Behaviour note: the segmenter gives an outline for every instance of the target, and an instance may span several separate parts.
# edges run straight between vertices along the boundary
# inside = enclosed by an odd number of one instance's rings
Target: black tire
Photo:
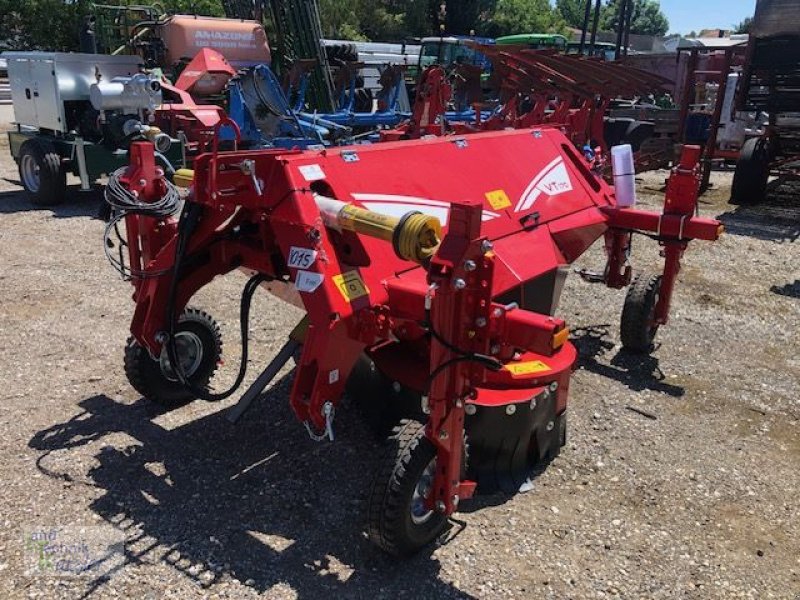
[[[125,373],[132,387],[145,398],[168,409],[179,407],[195,399],[194,394],[183,386],[174,376],[170,377],[162,367],[160,361],[152,359],[148,352],[131,336],[125,346],[124,361]],[[181,333],[192,334],[195,345],[198,341],[201,349],[195,366],[187,374],[194,385],[204,388],[208,385],[218,366],[222,353],[222,340],[219,326],[213,318],[203,311],[188,307],[181,316],[176,327],[176,337],[179,341]]]
[[[423,477],[427,478],[435,466],[436,450],[432,443],[424,436],[424,427],[420,422],[412,420],[402,420],[388,439],[389,447],[371,487],[368,512],[368,533],[370,540],[390,555],[397,557],[408,557],[429,544],[441,534],[447,523],[447,516],[438,512],[418,513],[416,522],[412,514],[412,508],[420,509],[420,505],[414,502],[414,494]]]
[[[373,98],[371,90],[365,88],[355,89],[354,110],[355,112],[364,113],[371,113],[373,108]]]
[[[62,165],[61,157],[50,142],[35,137],[24,142],[21,147],[18,159],[18,164],[20,179],[28,197],[35,206],[54,206],[63,202],[66,192],[66,172]]]
[[[743,146],[737,163],[732,185],[731,198],[731,203],[743,205],[751,205],[760,203],[765,199],[767,185],[769,177],[771,155],[768,141],[763,138],[754,138],[747,141]]]
[[[344,43],[325,46],[325,51],[328,59],[338,59],[347,62],[358,62],[358,51],[356,45],[352,43]]]
[[[652,348],[654,339],[658,329],[658,325],[654,323],[655,308],[658,301],[661,281],[661,276],[641,273],[637,275],[627,292],[621,319],[621,339],[623,347],[627,350],[638,353],[648,353]]]
[[[623,143],[630,144],[632,147],[633,152],[638,152],[645,141],[654,135],[654,122],[638,121],[633,121],[629,126],[625,134]]]

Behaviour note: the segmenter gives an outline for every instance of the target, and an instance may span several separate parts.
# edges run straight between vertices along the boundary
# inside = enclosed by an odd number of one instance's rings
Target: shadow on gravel
[[[54,206],[40,207],[33,204],[28,200],[23,190],[8,191],[0,192],[0,214],[4,214],[35,211],[50,212],[55,218],[90,217],[97,217],[102,197],[98,189],[81,193],[78,186],[70,186],[67,191],[67,196],[62,204]],[[21,186],[20,182],[6,178],[5,181]]]
[[[37,464],[48,476],[72,479],[43,468],[47,454],[54,451],[86,453],[89,443],[93,454],[83,482],[101,494],[89,506],[101,517],[127,533],[127,563],[165,562],[213,593],[216,582],[227,575],[264,592],[279,584],[292,588],[299,598],[340,597],[403,597],[464,598],[469,596],[439,579],[439,562],[424,553],[406,561],[391,560],[369,543],[363,533],[366,496],[381,451],[352,410],[341,410],[336,421],[337,442],[312,443],[287,406],[289,377],[272,388],[238,425],[228,423],[224,410],[168,430],[154,422],[160,413],[146,400],[124,405],[102,394],[80,401],[83,412],[66,422],[38,432],[28,445],[44,453]],[[84,598],[103,585],[104,579],[89,583]]]
[[[795,280],[795,283],[788,283],[780,287],[774,284],[770,289],[773,293],[791,298],[800,299],[800,280]]]
[[[618,381],[633,391],[650,390],[681,398],[685,392],[683,387],[665,383],[665,376],[660,368],[658,359],[651,355],[635,354],[621,349],[609,360],[600,360],[617,346],[609,337],[610,324],[602,324],[572,329],[570,339],[577,349],[579,354],[577,366],[602,376]]]
[[[790,243],[800,239],[800,182],[780,179],[769,183],[766,201],[758,205],[748,206],[742,205],[717,217],[724,225],[727,233],[752,237],[763,240],[781,243]]]

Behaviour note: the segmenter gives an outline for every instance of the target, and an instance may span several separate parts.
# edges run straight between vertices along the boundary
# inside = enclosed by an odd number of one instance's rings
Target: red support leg
[[[668,321],[673,291],[681,266],[680,261],[687,246],[687,242],[677,242],[672,241],[664,243],[664,248],[663,253],[665,260],[665,264],[660,286],[659,291],[659,298],[656,305],[654,319],[656,324],[661,325],[665,325]]]

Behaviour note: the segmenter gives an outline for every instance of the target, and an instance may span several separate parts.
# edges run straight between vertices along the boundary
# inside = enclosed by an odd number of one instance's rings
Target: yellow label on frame
[[[507,194],[503,189],[491,191],[486,193],[485,196],[491,207],[496,210],[501,210],[511,206],[511,202]]]
[[[369,291],[362,279],[358,271],[350,271],[343,274],[335,275],[332,279],[345,300],[349,302],[361,297],[368,295]]]
[[[505,368],[514,376],[523,376],[552,370],[550,366],[541,361],[531,361],[505,365]]]

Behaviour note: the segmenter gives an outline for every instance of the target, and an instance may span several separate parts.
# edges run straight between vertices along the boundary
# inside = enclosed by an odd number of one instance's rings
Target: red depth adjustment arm
[[[476,321],[488,322],[490,318],[494,259],[490,243],[480,236],[482,207],[479,202],[452,205],[449,229],[429,267],[428,280],[431,287],[425,301],[430,313],[430,327],[432,331],[429,383],[422,409],[430,415],[426,427],[426,435],[437,449],[434,489],[429,500],[431,509],[448,515],[456,510],[460,501],[472,497],[476,483],[463,480],[465,402],[483,380],[487,366],[494,362],[498,367],[500,362],[488,357],[490,338],[488,328],[475,327]]]
[[[602,209],[607,218],[609,230],[606,234],[606,247],[608,258],[605,279],[607,286],[617,288],[630,284],[631,272],[628,260],[632,232],[638,231],[653,234],[663,248],[661,253],[665,261],[654,318],[655,325],[667,324],[674,285],[681,267],[680,261],[690,241],[696,239],[708,241],[717,241],[725,228],[718,220],[696,217],[700,184],[699,160],[702,152],[700,146],[684,146],[680,162],[673,170],[667,184],[664,208],[662,214],[631,208],[607,207]]]

